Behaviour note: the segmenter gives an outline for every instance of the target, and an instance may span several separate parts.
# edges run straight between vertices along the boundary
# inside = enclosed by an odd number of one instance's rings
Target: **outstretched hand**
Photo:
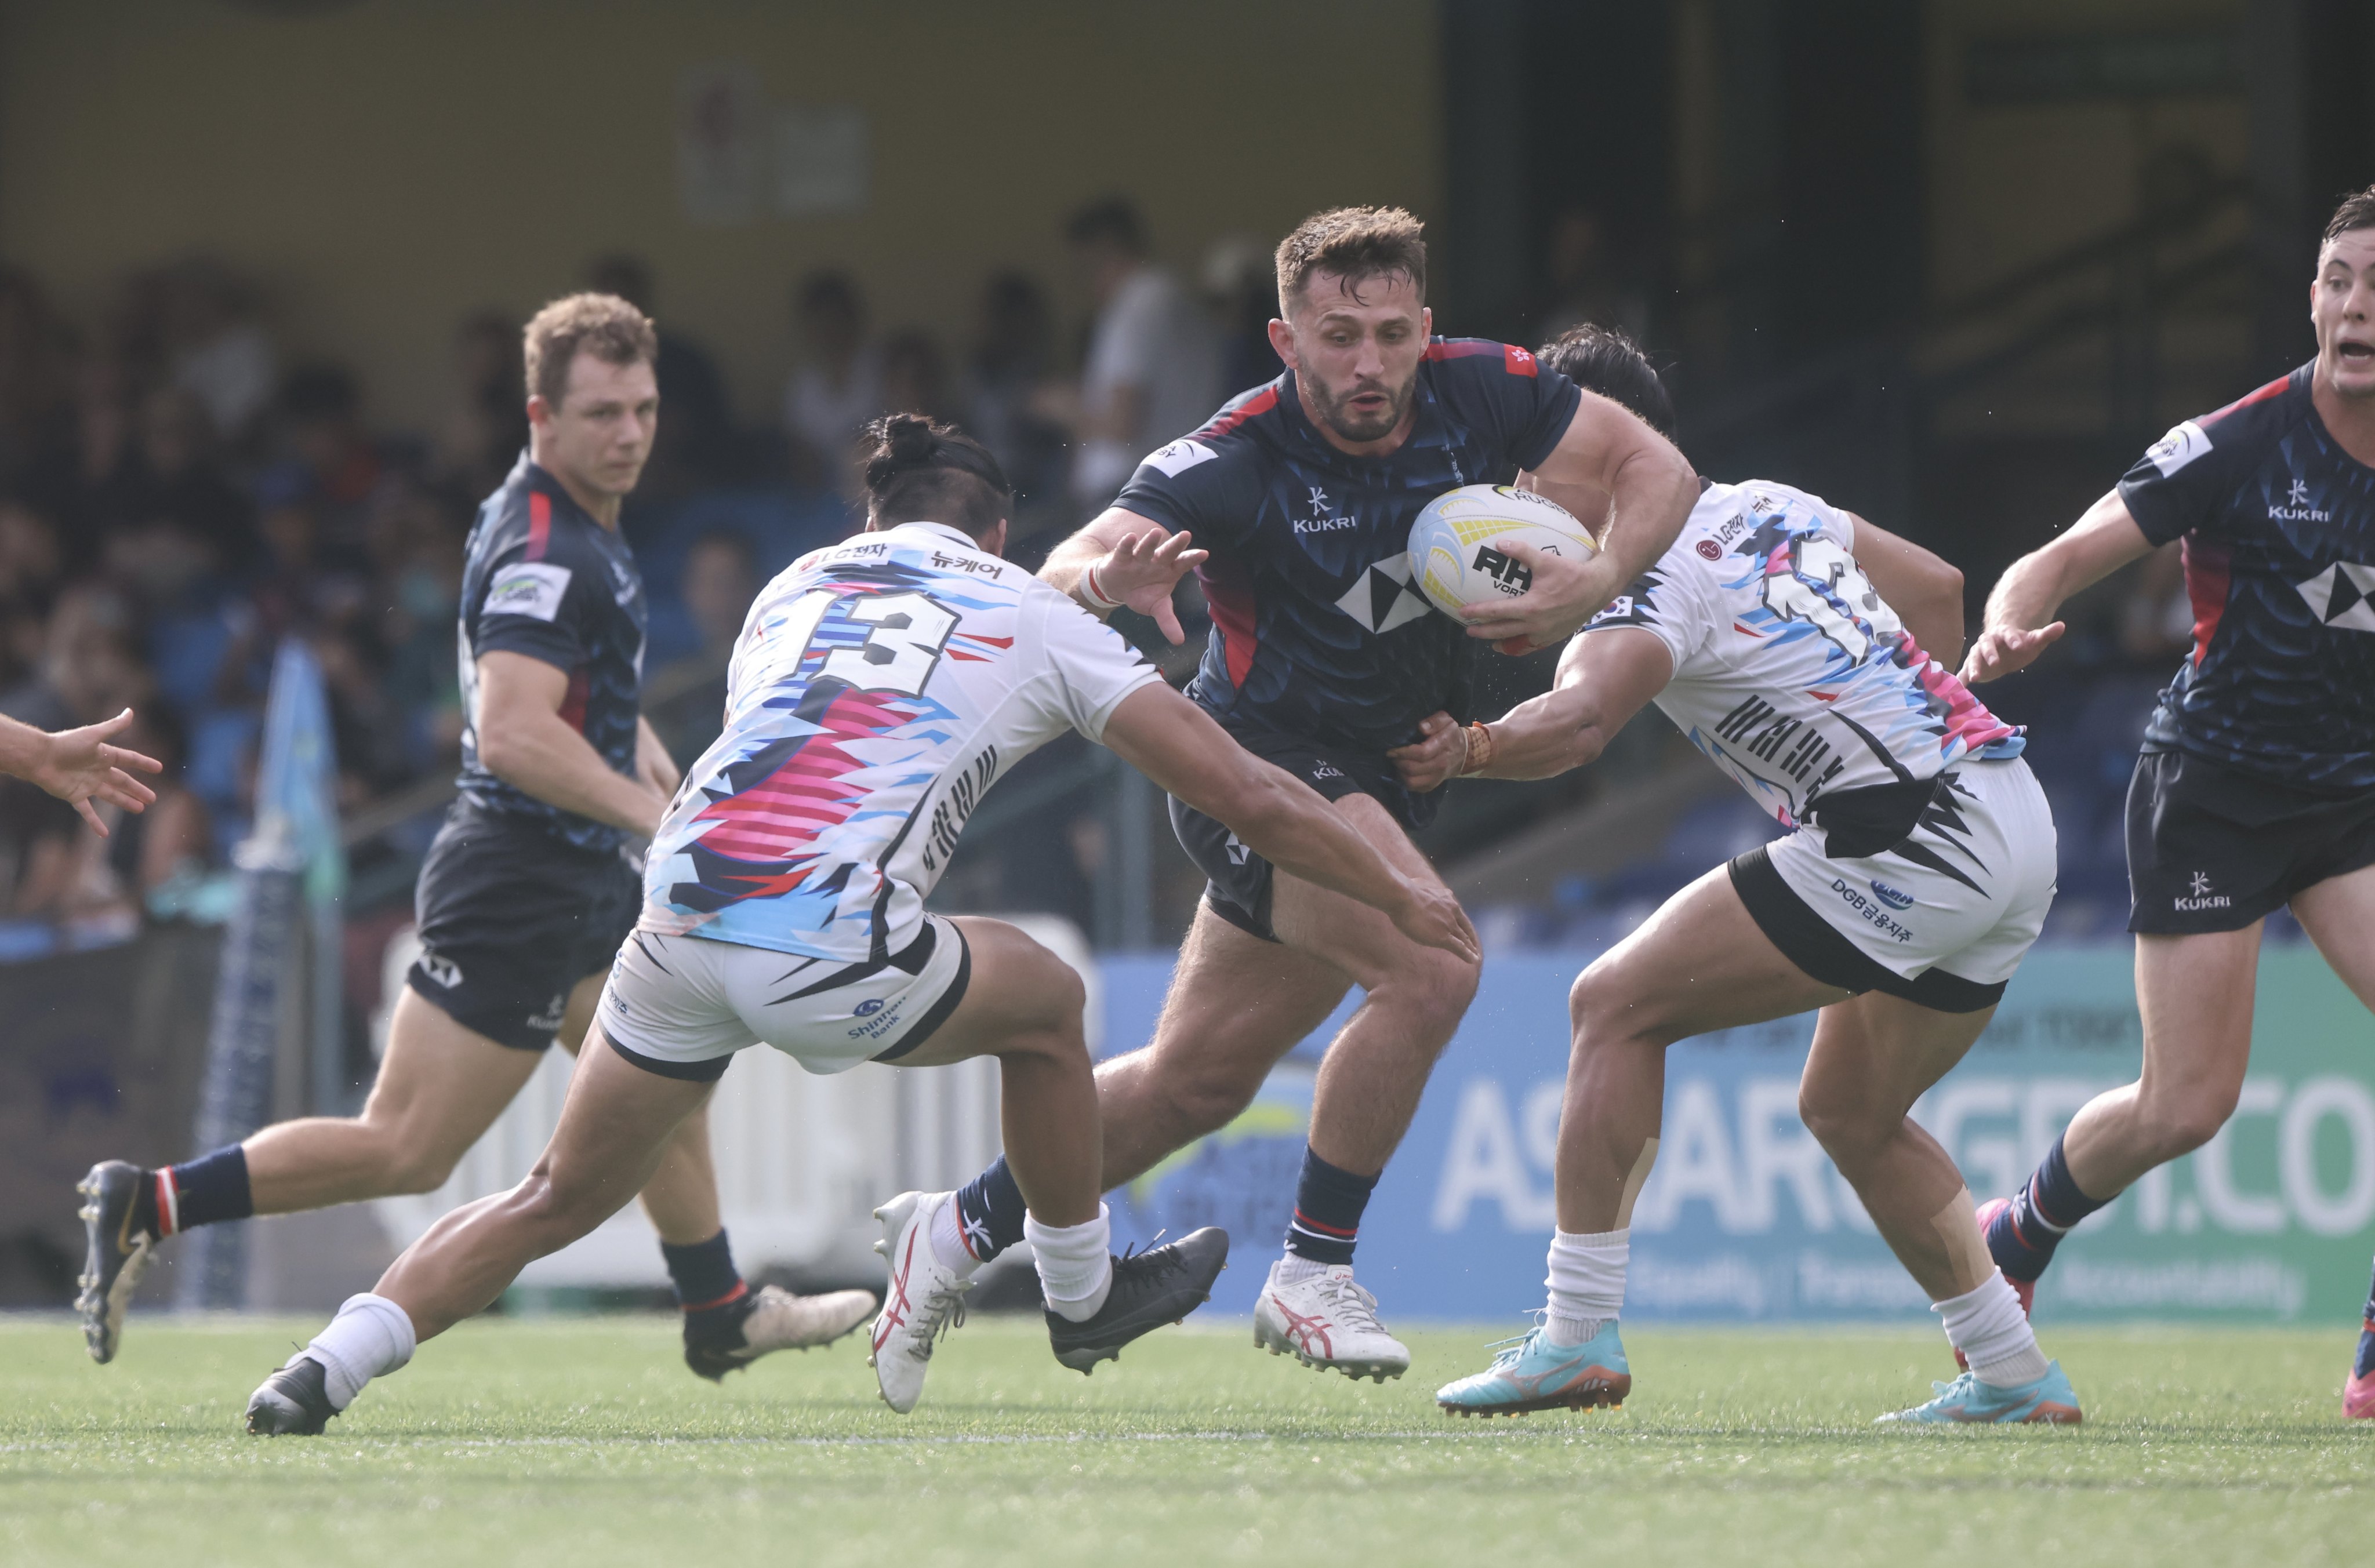
[[[1975,685],[2001,678],[2026,667],[2064,633],[2067,625],[2059,619],[2040,629],[1994,628],[1985,631],[1973,642],[1959,676],[1965,685]]]
[[[1411,901],[1393,915],[1394,924],[1405,936],[1423,945],[1448,952],[1471,964],[1482,961],[1481,941],[1456,897],[1447,889],[1431,881],[1410,881]]]
[[[1495,541],[1495,550],[1526,567],[1531,575],[1528,591],[1513,599],[1471,605],[1461,609],[1471,637],[1493,643],[1501,654],[1518,655],[1565,642],[1611,601],[1624,584],[1609,581],[1609,570],[1599,554],[1579,559],[1512,539]]]
[[[1106,555],[1092,564],[1082,575],[1094,594],[1150,617],[1171,643],[1184,643],[1186,635],[1172,603],[1172,593],[1182,577],[1210,557],[1207,550],[1190,548],[1191,535],[1186,530],[1166,535],[1152,530],[1124,536]]]
[[[162,772],[162,763],[143,754],[107,742],[134,721],[130,708],[99,724],[45,736],[41,756],[24,776],[46,792],[71,804],[95,831],[104,838],[109,831],[95,809],[93,800],[103,801],[136,814],[156,798],[154,792],[130,775],[128,768],[154,773]]]

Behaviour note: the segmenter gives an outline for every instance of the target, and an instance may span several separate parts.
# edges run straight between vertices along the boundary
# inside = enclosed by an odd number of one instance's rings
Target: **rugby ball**
[[[1449,490],[1429,502],[1415,520],[1409,539],[1409,560],[1423,593],[1438,609],[1454,616],[1463,607],[1523,594],[1530,586],[1531,570],[1496,548],[1502,541],[1518,541],[1551,553],[1585,560],[1597,551],[1590,535],[1574,515],[1545,497],[1510,486],[1473,484]]]

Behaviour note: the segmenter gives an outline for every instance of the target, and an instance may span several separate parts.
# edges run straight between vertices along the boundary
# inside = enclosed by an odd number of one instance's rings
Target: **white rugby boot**
[[[964,1299],[974,1281],[939,1260],[931,1240],[932,1220],[941,1204],[954,1201],[954,1193],[904,1193],[872,1212],[885,1226],[884,1239],[874,1245],[890,1265],[889,1280],[872,1329],[870,1363],[875,1369],[882,1399],[900,1414],[909,1413],[917,1402],[937,1340],[964,1320]]]
[[[1410,1351],[1387,1331],[1376,1314],[1377,1299],[1354,1280],[1351,1265],[1332,1265],[1318,1274],[1289,1284],[1281,1281],[1282,1260],[1274,1262],[1254,1313],[1254,1342],[1274,1354],[1289,1354],[1314,1370],[1337,1370],[1356,1380],[1369,1376],[1381,1383],[1408,1370]]]

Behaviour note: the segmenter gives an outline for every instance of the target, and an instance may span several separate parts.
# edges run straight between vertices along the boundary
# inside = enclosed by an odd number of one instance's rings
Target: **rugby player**
[[[2333,969],[2362,1002],[2375,1007],[2375,187],[2342,201],[2325,230],[2309,297],[2316,358],[2227,407],[2175,427],[2063,536],[2013,565],[1994,590],[1962,678],[1986,682],[2027,666],[2064,630],[2055,612],[2069,596],[2156,548],[2181,539],[2195,643],[2152,715],[2128,794],[2126,836],[2144,1055],[2140,1079],[2095,1098],[2076,1114],[2026,1185],[1981,1210],[1991,1254],[2026,1298],[2066,1232],[2150,1170],[2208,1142],[2234,1112],[2249,1062],[2258,949],[2265,916],[2286,905]],[[2375,1296],[2371,1296],[2344,1401],[2348,1417],[2375,1417]]]
[[[97,801],[138,813],[155,799],[154,792],[131,775],[127,768],[155,773],[162,772],[162,763],[143,754],[111,744],[111,738],[133,722],[133,712],[127,708],[113,717],[74,729],[50,733],[0,714],[0,772],[32,784],[73,807],[93,831],[105,838],[109,831],[92,802]]]
[[[1241,747],[1304,780],[1407,875],[1440,885],[1409,834],[1432,819],[1436,795],[1405,786],[1387,756],[1437,710],[1465,716],[1475,640],[1515,651],[1553,644],[1580,626],[1670,544],[1697,493],[1693,473],[1671,443],[1617,404],[1577,389],[1516,346],[1434,336],[1421,224],[1400,209],[1352,207],[1317,213],[1286,237],[1275,254],[1281,313],[1269,331],[1287,371],[1231,401],[1207,426],[1148,456],[1111,508],[1053,552],[1040,575],[1101,615],[1128,603],[1180,640],[1168,594],[1186,568],[1198,567],[1214,627],[1189,693]],[[1257,1344],[1352,1376],[1398,1377],[1409,1362],[1351,1268],[1363,1210],[1477,984],[1477,964],[1415,943],[1343,895],[1286,872],[1190,802],[1172,802],[1178,840],[1209,879],[1150,1046],[1099,1067],[1108,1188],[1129,1181],[1245,1109],[1271,1068],[1359,985],[1365,998],[1324,1056],[1284,1255],[1272,1265],[1256,1310]],[[1457,485],[1513,482],[1521,474],[1603,532],[1601,553],[1585,564],[1517,547],[1530,589],[1458,623],[1435,613],[1412,579],[1407,534],[1424,503]],[[982,1261],[1020,1238],[1020,1202],[1010,1179],[995,1164],[957,1197]]]
[[[1364,902],[1421,943],[1473,962],[1476,938],[1454,900],[1431,881],[1400,874],[1307,789],[1235,747],[1115,633],[1026,572],[1000,560],[1012,494],[994,458],[975,442],[913,415],[876,422],[865,536],[802,559],[773,583],[751,610],[730,668],[727,726],[680,789],[646,861],[643,915],[619,955],[554,1139],[522,1185],[447,1215],[254,1396],[250,1432],[315,1432],[368,1379],[404,1365],[415,1345],[490,1302],[524,1264],[587,1232],[659,1167],[672,1129],[698,1111],[734,1053],[762,1039],[821,1074],[880,1060],[923,1067],[987,1054],[1000,1058],[1003,1125],[1058,1361],[1081,1372],[1201,1303],[1225,1258],[1227,1237],[1211,1229],[1117,1261],[1100,1190],[1099,1101],[1082,1034],[1083,987],[1072,970],[1010,925],[924,909],[981,795],[1026,755],[1069,728],[1104,743],[1299,874]],[[967,1282],[939,1258],[962,1252],[948,1207],[904,1203],[885,1215],[894,1276],[873,1335],[881,1397],[902,1413],[916,1403],[936,1339],[959,1312]]]
[[[1981,1243],[1972,1197],[1948,1155],[1907,1113],[1979,1037],[2054,893],[2055,838],[2047,801],[2020,755],[2025,739],[1976,701],[1950,670],[1962,644],[1961,575],[1938,558],[1800,489],[1755,480],[1708,485],[1672,548],[1568,644],[1554,690],[1484,725],[1431,718],[1426,740],[1394,753],[1411,788],[1428,789],[1448,775],[1544,778],[1589,761],[1650,701],[1790,833],[1698,878],[1582,973],[1571,992],[1573,1046],[1559,1128],[1547,1311],[1487,1369],[1437,1392],[1446,1411],[1483,1416],[1622,1402],[1632,1383],[1618,1328],[1634,1205],[1658,1149],[1667,1046],[1678,1039],[1819,1008],[1799,1108],[1893,1250],[1925,1291],[1968,1369],[1928,1403],[1882,1419],[1915,1422],[2078,1422],[2082,1413],[2065,1375],[2042,1357],[2019,1301]],[[1544,348],[1542,362],[1671,430],[1671,407],[1654,369],[1621,335],[1584,326]]]
[[[636,308],[611,295],[580,294],[548,304],[525,329],[530,448],[480,510],[468,542],[460,630],[465,717],[459,796],[430,850],[416,892],[421,953],[395,1008],[378,1078],[360,1116],[284,1122],[192,1161],[151,1172],[120,1161],[97,1165],[82,1182],[89,1258],[78,1304],[90,1355],[103,1363],[114,1355],[131,1291],[158,1242],[197,1225],[435,1189],[518,1091],[555,1038],[575,1051],[610,957],[634,920],[639,890],[629,843],[656,831],[679,774],[638,709],[646,611],[640,573],[618,526],[621,503],[640,477],[656,428],[656,331]],[[856,1326],[874,1306],[865,1291],[804,1298],[742,1281],[722,1228],[703,1118],[688,1118],[643,1195],[682,1307],[687,1364],[713,1381],[770,1350],[826,1342]]]

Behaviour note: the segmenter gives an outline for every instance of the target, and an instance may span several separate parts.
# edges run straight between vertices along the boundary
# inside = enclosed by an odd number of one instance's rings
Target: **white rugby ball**
[[[1510,539],[1580,561],[1597,552],[1589,533],[1575,516],[1547,498],[1511,486],[1474,484],[1454,489],[1428,502],[1413,524],[1409,539],[1409,560],[1423,593],[1439,609],[1453,615],[1463,607],[1524,594],[1531,583],[1530,570],[1495,547]]]

